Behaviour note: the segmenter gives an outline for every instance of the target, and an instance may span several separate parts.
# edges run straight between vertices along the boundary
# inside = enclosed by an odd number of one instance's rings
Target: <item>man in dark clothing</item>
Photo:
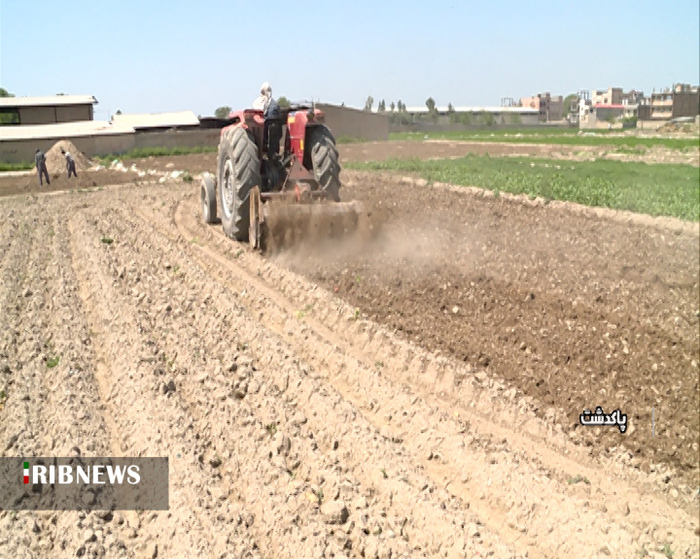
[[[61,147],[61,152],[66,159],[66,163],[68,175],[69,180],[71,178],[71,174],[77,178],[77,175],[75,162],[71,154],[67,152]]]
[[[37,149],[35,155],[35,162],[37,170],[39,176],[40,186],[43,186],[43,182],[42,177],[45,177],[48,185],[50,185],[50,181],[48,171],[46,165],[46,159],[44,153],[39,149]]]
[[[282,129],[281,124],[277,121],[282,117],[278,103],[270,96],[264,113],[265,127],[267,130],[267,150],[268,158],[272,159],[276,155],[279,153],[280,142],[282,135]]]
[[[275,99],[270,96],[265,110],[264,115],[265,120],[272,119],[279,119],[281,116],[280,108],[278,104]]]

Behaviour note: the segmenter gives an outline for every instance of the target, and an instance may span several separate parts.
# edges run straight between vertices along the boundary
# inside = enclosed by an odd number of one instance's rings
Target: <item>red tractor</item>
[[[221,221],[226,235],[240,241],[249,241],[254,248],[265,248],[267,237],[273,233],[298,236],[301,230],[318,235],[345,233],[357,226],[357,221],[364,208],[358,202],[340,203],[340,164],[334,138],[326,124],[324,112],[308,106],[293,106],[281,110],[280,119],[264,119],[262,111],[249,109],[232,112],[228,117],[234,122],[222,129],[218,151],[216,177],[208,173],[203,175],[201,185],[201,199],[204,222],[213,224],[217,219],[217,202],[221,209]],[[284,211],[272,211],[272,205]]]

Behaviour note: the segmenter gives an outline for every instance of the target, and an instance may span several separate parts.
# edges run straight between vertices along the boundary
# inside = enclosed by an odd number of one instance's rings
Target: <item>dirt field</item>
[[[386,219],[380,234],[370,244],[356,241],[262,256],[222,236],[221,228],[200,223],[198,182],[112,188],[102,191],[6,198],[0,201],[0,365],[0,452],[7,456],[170,456],[170,510],[166,513],[0,513],[0,557],[367,557],[641,557],[699,557],[699,253],[698,231],[662,229],[579,214],[554,205],[541,207],[403,182],[396,177],[344,172],[343,198],[360,200]],[[583,428],[578,415],[597,406],[627,414],[630,428]],[[201,155],[157,161],[194,173],[214,166]],[[343,146],[344,158],[361,157],[372,146]]]

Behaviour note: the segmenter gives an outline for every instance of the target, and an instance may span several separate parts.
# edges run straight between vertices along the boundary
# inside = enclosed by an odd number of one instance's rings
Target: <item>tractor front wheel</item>
[[[329,129],[325,126],[318,126],[312,131],[310,139],[311,160],[313,167],[314,177],[319,184],[320,189],[326,192],[327,196],[335,202],[340,202],[339,190],[341,185],[340,180],[340,170],[339,157],[334,138]]]
[[[216,190],[216,178],[209,173],[204,173],[201,178],[200,199],[201,197],[202,214],[204,222],[210,224],[215,223],[217,219]]]
[[[236,127],[226,131],[222,137],[219,147],[218,159],[219,163],[219,204],[221,208],[221,219],[224,231],[226,235],[239,241],[248,241],[250,212],[249,194],[252,187],[260,185],[260,162],[256,145],[245,128]]]

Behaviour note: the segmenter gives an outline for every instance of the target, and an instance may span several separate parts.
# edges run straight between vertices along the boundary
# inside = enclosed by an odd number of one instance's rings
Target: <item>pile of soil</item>
[[[65,156],[61,153],[61,149],[71,154],[76,164],[76,169],[78,172],[87,170],[92,164],[88,157],[83,153],[71,142],[67,140],[60,140],[53,145],[46,153],[46,163],[49,173],[52,177],[57,173],[66,172],[66,163]],[[36,174],[36,167],[33,172]]]
[[[692,122],[668,122],[660,127],[657,131],[659,133],[683,133],[690,134],[697,133],[697,126]]]
[[[88,188],[100,185],[121,184],[138,180],[138,175],[132,172],[126,173],[104,170],[98,173],[89,170],[92,165],[91,160],[71,142],[66,140],[57,141],[45,154],[47,168],[50,178],[50,185],[45,182],[39,187],[39,177],[35,167],[29,176],[4,178],[0,180],[0,196],[32,192],[43,192],[68,189]],[[61,152],[61,148],[71,154],[76,164],[77,177],[68,178],[65,156]]]

